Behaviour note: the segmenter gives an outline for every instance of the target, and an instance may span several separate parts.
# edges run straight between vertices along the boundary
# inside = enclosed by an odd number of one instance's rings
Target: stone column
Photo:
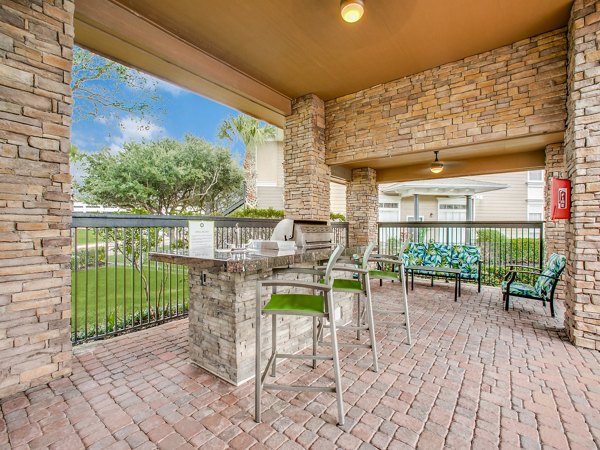
[[[376,180],[376,170],[371,168],[352,169],[352,180],[347,184],[346,195],[347,219],[349,223],[349,246],[351,247],[367,245],[370,242],[377,242],[378,200],[378,188]]]
[[[284,197],[285,217],[295,219],[330,220],[330,168],[325,162],[325,117],[324,102],[312,93],[292,101],[292,114],[286,118],[284,133]]]
[[[74,3],[70,1],[31,0],[26,2],[0,2],[0,125],[0,398],[69,374],[72,355],[70,342],[71,288],[70,254],[71,188],[69,170],[70,135],[72,95],[70,87],[73,45],[73,21]]]
[[[575,345],[600,350],[600,157],[600,67],[598,63],[600,52],[600,0],[575,0],[572,8],[568,36],[568,67],[567,128],[565,134],[565,169],[572,186],[571,218],[566,226],[567,273],[565,279],[566,308],[565,323],[570,339]]]
[[[546,157],[545,168],[545,184],[544,191],[545,205],[544,210],[545,218],[544,231],[545,255],[546,259],[552,253],[566,254],[566,241],[565,229],[567,224],[567,220],[551,220],[551,181],[553,177],[562,178],[566,177],[564,159],[564,145],[560,143],[548,145],[545,152]],[[564,273],[562,279],[558,284],[555,298],[565,300],[565,284],[564,279],[566,275]]]

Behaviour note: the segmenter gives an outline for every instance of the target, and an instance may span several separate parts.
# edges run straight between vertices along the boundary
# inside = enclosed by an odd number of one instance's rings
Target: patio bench
[[[478,292],[481,292],[481,252],[479,247],[468,245],[454,245],[435,243],[419,243],[409,242],[402,256],[407,273],[411,273],[411,278],[414,282],[414,274],[431,276],[431,283],[433,287],[434,277],[455,277],[455,302],[461,291],[461,280],[477,280],[478,286]],[[410,289],[415,288],[413,282]]]

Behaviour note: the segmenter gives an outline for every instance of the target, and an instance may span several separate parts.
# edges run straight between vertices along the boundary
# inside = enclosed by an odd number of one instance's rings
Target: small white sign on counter
[[[204,256],[212,258],[214,255],[214,221],[193,221],[189,220],[189,255]]]

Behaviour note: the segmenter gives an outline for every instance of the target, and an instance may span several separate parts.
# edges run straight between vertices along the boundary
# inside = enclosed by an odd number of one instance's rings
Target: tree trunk
[[[245,208],[257,208],[257,197],[256,174],[256,169],[255,148],[247,147],[245,152],[244,167],[245,191]]]

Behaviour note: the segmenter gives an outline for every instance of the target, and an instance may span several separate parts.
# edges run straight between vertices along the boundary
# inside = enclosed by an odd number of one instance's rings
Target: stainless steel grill
[[[306,249],[331,247],[334,241],[334,236],[332,226],[326,221],[302,220],[294,220],[293,231],[291,239],[295,241],[297,246]]]

